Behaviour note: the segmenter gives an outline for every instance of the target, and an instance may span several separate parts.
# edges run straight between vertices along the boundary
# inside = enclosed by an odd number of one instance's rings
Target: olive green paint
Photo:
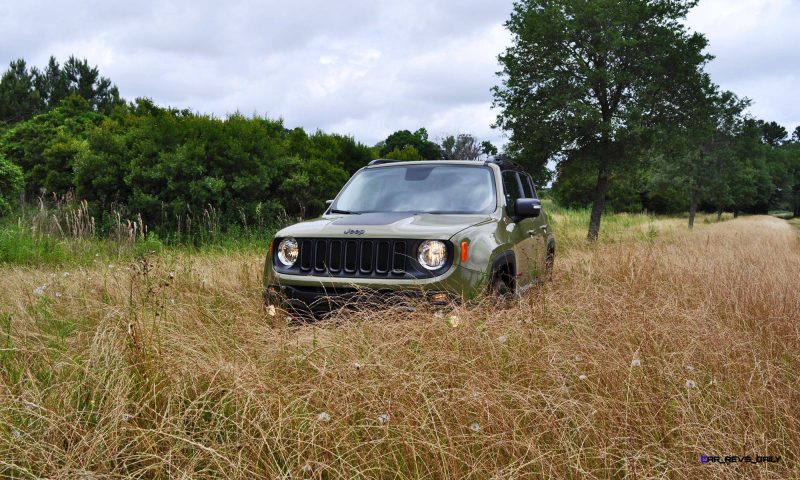
[[[539,280],[537,273],[546,271],[545,265],[548,248],[555,249],[555,238],[548,224],[547,215],[543,208],[539,217],[515,219],[509,215],[503,188],[500,166],[492,163],[487,163],[494,173],[496,198],[496,209],[487,214],[419,214],[385,225],[348,226],[367,231],[361,238],[383,238],[449,240],[455,247],[453,265],[444,273],[434,278],[420,279],[344,278],[307,275],[287,275],[276,272],[268,254],[264,269],[264,285],[312,286],[329,288],[340,287],[354,287],[389,289],[413,289],[450,292],[466,299],[473,298],[485,288],[492,273],[493,260],[507,251],[514,251],[517,291],[523,290]],[[345,239],[353,237],[344,233],[348,229],[331,223],[347,215],[326,214],[318,218],[296,224],[278,231],[274,237]],[[474,166],[477,162],[465,161],[426,161],[413,164],[461,164]],[[469,242],[469,256],[465,263],[460,262],[462,241]],[[390,168],[409,164],[408,161],[365,167],[366,168]]]

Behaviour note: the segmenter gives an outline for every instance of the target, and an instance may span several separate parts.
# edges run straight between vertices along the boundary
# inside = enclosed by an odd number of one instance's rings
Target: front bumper
[[[339,308],[365,306],[384,306],[418,302],[424,302],[433,306],[444,306],[458,300],[459,297],[449,292],[440,291],[406,290],[381,290],[350,288],[344,288],[328,289],[320,287],[299,287],[287,285],[270,285],[265,290],[265,300],[267,304],[280,306],[284,309],[296,312],[328,312]]]
[[[456,264],[444,274],[436,278],[407,280],[372,278],[346,278],[284,275],[276,272],[268,262],[265,269],[265,300],[271,304],[294,310],[313,311],[327,311],[344,306],[366,302],[371,304],[380,303],[392,304],[397,301],[422,300],[432,305],[443,305],[459,299],[466,299],[474,297],[485,282],[484,274]]]

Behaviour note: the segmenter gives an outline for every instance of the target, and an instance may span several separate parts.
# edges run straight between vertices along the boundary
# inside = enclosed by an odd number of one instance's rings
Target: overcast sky
[[[426,127],[435,139],[447,133],[467,132],[503,144],[503,133],[489,128],[497,113],[491,110],[491,87],[496,84],[497,56],[510,40],[502,25],[511,12],[512,0],[391,0],[139,1],[114,2],[107,0],[62,1],[4,0],[0,5],[0,60],[5,64],[21,56],[33,64],[43,66],[51,53],[63,62],[71,53],[99,66],[102,74],[114,80],[126,100],[145,95],[160,104],[224,116],[235,111],[283,118],[286,125],[350,134],[370,145],[396,130]],[[703,0],[688,19],[689,26],[708,35],[711,53],[717,57],[708,68],[715,82],[753,100],[752,114],[780,122],[791,132],[800,121],[800,0]]]

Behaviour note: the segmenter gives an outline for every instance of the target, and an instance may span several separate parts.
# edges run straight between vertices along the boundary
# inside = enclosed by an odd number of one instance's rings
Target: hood
[[[405,238],[446,240],[466,228],[491,221],[490,214],[419,214],[396,212],[378,212],[353,215],[328,215],[320,218],[299,223],[280,230],[275,237],[284,237],[288,236],[304,238],[310,237],[339,238]]]

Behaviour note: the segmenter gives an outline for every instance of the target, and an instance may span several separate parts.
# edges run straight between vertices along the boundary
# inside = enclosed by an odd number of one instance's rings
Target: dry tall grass
[[[259,257],[160,258],[132,265],[108,265],[68,272],[3,267],[0,285],[0,476],[23,478],[191,477],[276,478],[776,478],[800,477],[800,244],[798,232],[780,220],[758,217],[696,227],[693,233],[664,221],[635,235],[589,247],[577,242],[557,262],[554,283],[528,293],[515,307],[500,311],[488,304],[458,308],[443,315],[385,310],[339,316],[327,322],[289,327],[261,306]],[[781,456],[779,464],[701,465],[699,455],[757,455]]]

